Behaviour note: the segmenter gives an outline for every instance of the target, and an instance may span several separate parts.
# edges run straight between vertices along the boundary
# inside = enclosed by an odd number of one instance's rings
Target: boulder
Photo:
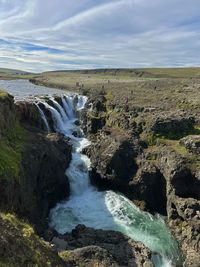
[[[183,113],[173,113],[171,114],[163,115],[161,114],[160,116],[156,115],[156,116],[148,126],[148,131],[157,134],[165,136],[171,139],[178,139],[185,135],[186,134],[192,132],[195,121],[195,119],[193,116]]]
[[[190,135],[185,137],[180,140],[180,144],[184,146],[191,152],[196,154],[200,154],[200,136],[198,135]]]
[[[60,235],[59,234],[59,238],[63,238],[67,243],[66,250],[70,253],[70,257],[77,262],[82,264],[87,267],[94,266],[90,264],[95,262],[100,266],[112,266],[120,267],[125,266],[129,267],[140,266],[153,267],[153,263],[151,261],[151,254],[150,250],[145,247],[142,243],[134,241],[121,233],[113,231],[97,230],[87,227],[83,225],[78,225],[70,234]]]
[[[137,170],[137,165],[134,159],[138,152],[138,148],[137,144],[132,143],[131,139],[126,139],[127,136],[119,136],[114,134],[107,135],[103,133],[98,136],[98,140],[89,147],[86,151],[87,154],[90,158],[92,164],[91,168],[90,177],[93,184],[95,184],[101,188],[107,188],[117,189],[121,191],[126,188]]]

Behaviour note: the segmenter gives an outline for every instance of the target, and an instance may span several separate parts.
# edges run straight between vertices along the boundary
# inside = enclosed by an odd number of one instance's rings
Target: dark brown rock
[[[189,151],[197,154],[200,154],[200,136],[198,135],[192,135],[185,137],[180,140],[180,144],[185,146]]]
[[[69,165],[71,158],[71,146],[63,136],[59,134],[49,134],[46,136],[36,135],[31,143],[27,144],[26,150],[23,155],[22,164],[22,176],[20,189],[21,199],[21,208],[24,214],[34,223],[38,225],[44,223],[48,215],[50,209],[59,201],[69,196],[70,189],[68,179],[65,174],[65,170]]]
[[[112,134],[109,135],[101,134],[98,139],[92,146],[87,149],[87,153],[91,160],[92,164],[92,170],[90,174],[91,179],[92,183],[96,184],[101,188],[110,188],[117,189],[121,191],[127,186],[137,170],[137,165],[134,160],[134,159],[138,152],[137,149],[138,149],[137,145],[132,143],[132,141],[124,138],[124,136],[120,136]]]
[[[92,266],[91,263],[95,261],[101,266],[105,266],[109,267],[109,264],[113,264],[113,266],[120,267],[125,266],[129,267],[140,266],[152,267],[154,265],[151,261],[151,253],[142,243],[134,241],[121,233],[113,231],[97,230],[87,227],[83,225],[78,225],[72,232],[71,234],[59,235],[59,238],[63,238],[68,243],[66,248],[70,253],[73,259],[84,264],[84,266]]]
[[[199,193],[200,188],[199,177],[192,173],[190,169],[188,169],[186,160],[172,151],[165,148],[160,154],[158,160],[158,165],[162,173],[166,180],[167,204],[167,212],[169,224],[180,246],[184,258],[185,266],[192,267],[197,267],[199,264],[200,225],[199,223],[200,219],[200,215],[199,212],[200,208]]]
[[[194,123],[195,123],[195,119],[193,116],[185,114],[186,113],[175,113],[159,116],[157,115],[153,120],[149,126],[148,124],[148,131],[152,131],[153,133],[163,135],[173,139],[181,138],[180,137],[185,135],[183,134],[189,133],[192,131]]]
[[[14,211],[28,218],[36,227],[39,232],[42,231],[47,223],[47,219],[49,211],[56,203],[69,195],[69,183],[68,179],[65,175],[65,171],[71,159],[71,146],[63,136],[58,134],[53,134],[45,135],[38,133],[32,133],[29,138],[22,156],[21,166],[20,181],[14,179],[6,180],[0,180],[1,185],[0,189],[1,193],[0,197],[1,203],[1,208],[4,210]]]
[[[15,109],[13,98],[11,95],[7,94],[7,96],[5,93],[5,96],[0,97],[0,138],[6,134],[7,132],[15,127],[16,118]]]

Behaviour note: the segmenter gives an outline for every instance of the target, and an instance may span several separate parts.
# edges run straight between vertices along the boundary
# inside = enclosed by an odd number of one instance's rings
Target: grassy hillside
[[[49,244],[40,238],[35,234],[34,230],[31,225],[16,217],[15,215],[11,214],[0,213],[0,226],[1,230],[0,243],[0,267],[26,267],[24,266],[33,267],[44,267],[55,266],[60,267],[66,266],[62,260],[52,249]]]

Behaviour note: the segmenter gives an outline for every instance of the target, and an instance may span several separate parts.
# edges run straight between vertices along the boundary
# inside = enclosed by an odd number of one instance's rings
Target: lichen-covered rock
[[[46,136],[38,135],[34,136],[30,143],[27,144],[26,149],[23,154],[22,163],[22,170],[20,186],[21,205],[22,213],[24,214],[35,224],[42,227],[46,220],[50,209],[59,201],[69,196],[70,188],[68,179],[65,174],[65,170],[69,165],[71,158],[71,146],[67,140],[60,134],[49,134]]]
[[[83,225],[78,225],[72,232],[71,234],[59,235],[59,237],[67,241],[66,249],[70,256],[73,262],[75,259],[76,263],[82,263],[85,267],[94,266],[90,264],[95,262],[100,266],[104,266],[108,267],[111,266],[120,267],[124,266],[131,267],[137,266],[140,267],[144,266],[147,267],[153,267],[153,263],[151,261],[151,254],[150,250],[145,247],[142,243],[134,241],[121,233],[113,231],[97,230],[87,227]]]
[[[21,158],[19,178],[3,179],[0,180],[0,204],[1,209],[10,211],[14,211],[26,217],[36,226],[38,231],[41,231],[46,224],[49,211],[56,203],[69,195],[69,184],[68,179],[65,175],[65,171],[71,159],[71,146],[65,138],[58,134],[53,134],[45,135],[38,133],[33,134],[29,133],[30,134],[28,139],[24,145],[24,150],[22,153]]]
[[[0,91],[1,95],[0,93],[0,138],[5,135],[8,131],[15,127],[16,118],[15,109],[13,98],[12,96],[6,93]]]
[[[16,109],[18,117],[21,122],[40,129],[44,129],[44,127],[42,119],[40,114],[38,108],[34,102],[30,101],[18,101],[15,106],[16,106]]]
[[[200,154],[200,136],[198,135],[190,135],[186,137],[185,137],[180,140],[180,144],[185,146],[189,151],[197,154]]]
[[[138,153],[137,148],[138,150],[137,144],[132,143],[131,140],[126,139],[127,136],[121,136],[114,133],[107,135],[102,133],[98,138],[86,151],[91,160],[92,164],[92,171],[90,172],[90,176],[93,183],[103,188],[111,188],[121,190],[127,187],[131,179],[137,170],[137,165],[134,160],[134,158]]]
[[[171,139],[177,139],[192,131],[195,122],[195,118],[193,116],[185,114],[186,113],[177,113],[173,114],[162,115],[160,116],[157,115],[148,126],[147,131],[150,131],[156,134],[162,135],[167,137]]]
[[[1,231],[0,240],[0,266],[13,267],[37,266],[40,267],[69,267],[71,266],[61,259],[56,252],[52,248],[50,244],[39,238],[32,227],[32,226],[22,220],[11,214],[0,213],[0,227]]]
[[[0,118],[0,129],[2,128],[0,139],[0,209],[4,211],[12,211],[25,217],[34,224],[38,232],[42,232],[47,224],[47,219],[49,211],[57,202],[69,196],[69,181],[65,174],[65,171],[71,160],[71,152],[72,148],[68,141],[63,135],[54,133],[48,134],[41,130],[40,118],[39,112],[36,106],[31,102],[25,103],[22,102],[15,105],[12,97],[6,94],[4,98],[0,98],[0,108],[2,112]]]
[[[200,193],[200,180],[197,174],[191,172],[191,171],[187,166],[187,161],[176,153],[169,150],[165,149],[161,150],[158,159],[158,165],[162,174],[166,180],[167,204],[167,212],[169,224],[180,246],[184,258],[185,266],[190,267],[196,267],[199,265],[200,235],[200,223],[199,225],[200,217],[199,211],[200,209],[200,203],[199,199]]]

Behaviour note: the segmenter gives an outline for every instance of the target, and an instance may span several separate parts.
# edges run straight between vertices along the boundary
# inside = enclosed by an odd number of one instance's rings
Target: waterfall
[[[65,94],[62,98],[62,100],[65,110],[68,115],[69,119],[75,118],[74,117],[74,109],[73,100],[72,96],[65,96]]]
[[[55,102],[54,98],[50,98],[50,99],[57,108],[60,113],[63,120],[66,121],[67,121],[68,118],[65,111],[61,105],[56,101]]]
[[[63,120],[61,115],[60,114],[55,108],[51,106],[47,103],[46,102],[42,102],[43,105],[51,112],[53,121],[54,123],[54,130],[64,134],[65,132]]]
[[[34,104],[36,105],[38,109],[42,119],[45,125],[47,132],[50,132],[50,128],[47,120],[44,113],[37,103]]]
[[[59,233],[63,234],[70,231],[75,228],[77,224],[81,224],[98,229],[113,230],[119,231],[135,240],[144,243],[153,253],[152,259],[156,267],[169,267],[174,265],[178,260],[179,255],[177,245],[165,224],[163,219],[159,216],[153,216],[146,212],[142,211],[137,207],[123,195],[109,190],[100,193],[95,187],[90,184],[89,177],[90,160],[87,156],[82,154],[82,150],[91,143],[83,136],[79,137],[74,136],[73,133],[81,129],[74,123],[76,111],[83,109],[88,98],[81,96],[62,96],[62,102],[64,111],[67,115],[68,121],[63,115],[63,111],[53,102],[57,109],[44,102],[45,107],[50,110],[54,124],[54,129],[59,132],[70,138],[73,148],[72,159],[69,167],[66,171],[70,184],[70,198],[62,203],[58,203],[56,207],[51,210],[49,219],[51,227],[55,228]]]

